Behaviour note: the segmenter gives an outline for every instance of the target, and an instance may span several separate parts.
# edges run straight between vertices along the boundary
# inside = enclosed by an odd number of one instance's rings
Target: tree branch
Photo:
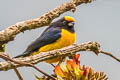
[[[52,79],[52,80],[56,80],[54,77],[44,72],[34,65],[29,63],[18,61],[12,59],[7,55],[5,55],[4,53],[0,55],[0,58],[2,58],[7,61],[9,61],[9,63],[13,62],[17,64],[23,65],[27,67],[31,67],[35,69],[46,76]],[[14,68],[13,68],[17,75],[19,79],[19,80],[23,80],[23,79],[21,75],[17,69],[15,65]]]
[[[66,12],[71,10],[74,11],[75,11],[76,6],[77,6],[83,3],[88,3],[92,1],[90,0],[71,0],[70,2],[66,2],[66,3],[61,5],[50,11],[46,13],[39,17],[40,18],[25,21],[19,22],[14,25],[10,26],[6,29],[1,31],[0,34],[0,44],[3,44],[8,42],[14,40],[15,36],[21,32],[25,32],[24,31],[33,29],[38,28],[44,26],[46,26],[50,24],[52,20],[58,17],[62,14]]]
[[[96,42],[85,42],[87,43],[80,44],[76,45],[78,44],[75,45],[75,44],[64,48],[51,51],[47,52],[42,52],[39,54],[32,56],[21,58],[17,58],[10,60],[8,60],[12,62],[3,61],[5,62],[0,62],[0,71],[5,71],[11,69],[13,69],[14,67],[18,68],[17,67],[27,66],[25,65],[22,65],[17,62],[24,62],[22,63],[24,64],[25,61],[25,63],[36,64],[42,61],[43,61],[53,58],[54,58],[58,56],[67,56],[73,54],[71,53],[75,53],[79,51],[92,51],[97,54],[98,54],[100,49],[100,45]],[[15,64],[12,60],[16,61],[16,62]],[[1,58],[1,53],[0,56]]]
[[[14,69],[14,67],[18,68],[17,67],[29,66],[28,64],[37,64],[38,63],[46,60],[60,56],[68,56],[73,54],[74,53],[81,51],[91,51],[95,53],[97,55],[100,53],[107,55],[113,58],[114,59],[116,59],[119,63],[120,61],[120,59],[119,59],[111,54],[111,53],[100,50],[100,44],[96,42],[85,42],[87,43],[78,44],[74,44],[70,46],[59,49],[46,52],[42,52],[36,55],[25,57],[11,59],[6,56],[2,56],[2,53],[0,53],[0,58],[2,58],[8,61],[0,62],[0,71],[6,71],[10,69]],[[29,63],[27,64],[25,63]]]
[[[4,59],[6,61],[10,61],[8,62],[12,61],[13,62],[12,58],[11,60],[10,57],[10,56],[3,53],[1,53],[0,58]],[[22,76],[21,75],[15,66],[14,68],[13,68],[19,80],[23,80]]]
[[[14,68],[14,70],[19,80],[23,80],[22,76],[21,75],[17,69],[18,68]]]

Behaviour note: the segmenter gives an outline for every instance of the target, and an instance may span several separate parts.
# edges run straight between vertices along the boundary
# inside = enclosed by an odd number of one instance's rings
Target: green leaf
[[[0,45],[0,52],[5,52],[5,49],[6,45],[4,44],[2,45]]]

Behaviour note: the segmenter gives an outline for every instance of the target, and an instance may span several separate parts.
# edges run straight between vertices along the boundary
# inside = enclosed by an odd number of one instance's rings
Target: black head
[[[65,29],[73,33],[74,33],[74,23],[75,21],[73,17],[68,16],[64,16],[64,17],[60,19],[55,22],[53,22],[50,26],[50,27],[54,27],[58,28]]]

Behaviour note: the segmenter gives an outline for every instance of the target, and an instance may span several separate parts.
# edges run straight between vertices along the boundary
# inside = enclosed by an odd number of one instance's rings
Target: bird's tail
[[[12,58],[16,58],[29,56],[28,52],[25,52],[21,54],[14,57]]]

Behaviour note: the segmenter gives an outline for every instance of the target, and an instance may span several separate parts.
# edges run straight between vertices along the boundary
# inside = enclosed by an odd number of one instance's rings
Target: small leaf
[[[4,44],[2,45],[0,45],[0,52],[5,52],[5,46],[7,45]]]

